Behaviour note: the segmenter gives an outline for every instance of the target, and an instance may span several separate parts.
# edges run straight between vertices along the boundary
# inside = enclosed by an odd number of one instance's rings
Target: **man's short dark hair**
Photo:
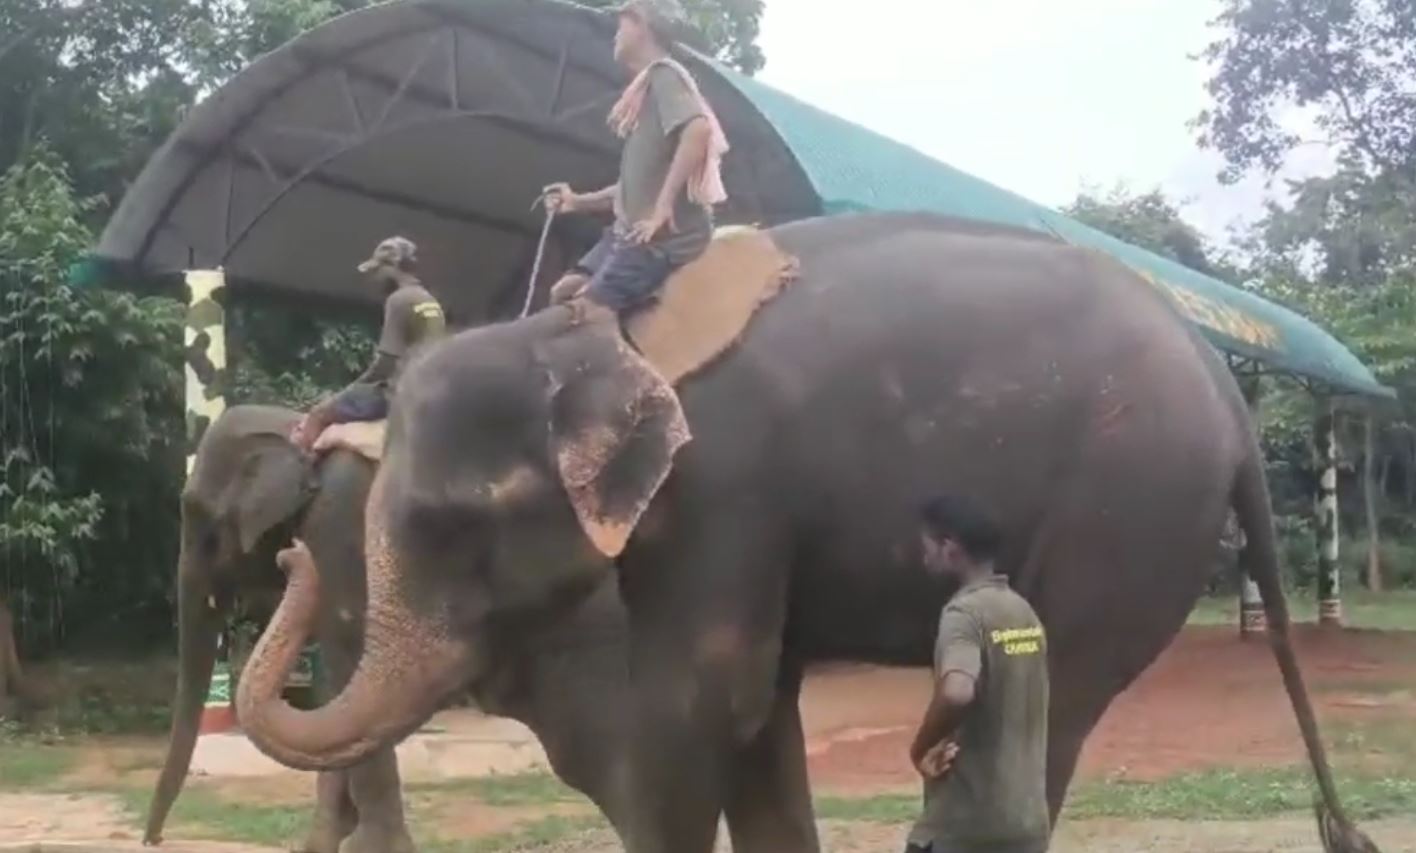
[[[921,509],[921,521],[927,533],[936,541],[953,540],[975,561],[986,561],[995,559],[1001,545],[1001,531],[991,516],[977,504],[957,496],[936,496],[925,502]]]

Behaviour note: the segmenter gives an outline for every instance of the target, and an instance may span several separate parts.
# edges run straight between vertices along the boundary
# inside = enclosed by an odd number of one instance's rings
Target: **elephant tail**
[[[1289,613],[1280,578],[1278,552],[1269,491],[1263,468],[1261,448],[1253,431],[1245,428],[1251,440],[1249,450],[1238,474],[1233,495],[1233,505],[1246,540],[1240,559],[1243,568],[1259,587],[1268,623],[1268,634],[1284,685],[1294,709],[1319,790],[1315,805],[1321,838],[1326,853],[1377,853],[1378,849],[1348,818],[1340,803],[1325,749],[1319,735],[1315,714],[1292,645]]]

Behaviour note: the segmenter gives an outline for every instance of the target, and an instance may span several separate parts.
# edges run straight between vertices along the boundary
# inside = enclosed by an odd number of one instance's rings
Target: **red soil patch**
[[[1156,663],[1114,702],[1086,743],[1078,778],[1120,775],[1141,781],[1220,766],[1283,766],[1304,760],[1297,724],[1267,641],[1241,642],[1234,628],[1186,629]],[[925,670],[835,666],[817,671],[808,680],[802,703],[812,781],[826,790],[912,788],[918,783],[907,759],[908,744],[922,715],[929,690],[929,675]],[[1297,631],[1297,653],[1322,725],[1340,719],[1416,719],[1416,633],[1332,632],[1304,626]],[[1331,726],[1323,729],[1330,743]]]

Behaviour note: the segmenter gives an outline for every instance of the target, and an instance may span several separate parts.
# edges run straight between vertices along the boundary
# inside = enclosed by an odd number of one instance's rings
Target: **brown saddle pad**
[[[348,449],[376,464],[380,462],[387,424],[386,420],[334,424],[323,430],[313,446],[316,451],[322,453],[337,448]]]
[[[766,231],[750,227],[721,228],[702,256],[672,274],[654,305],[627,318],[624,329],[632,343],[672,386],[730,348],[739,338],[758,309],[791,282],[797,274],[797,260],[779,249]]]

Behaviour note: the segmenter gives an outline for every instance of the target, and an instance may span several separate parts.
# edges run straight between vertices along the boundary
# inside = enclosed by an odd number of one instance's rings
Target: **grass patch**
[[[1239,820],[1263,818],[1310,810],[1316,788],[1307,769],[1277,770],[1219,770],[1178,776],[1152,783],[1113,780],[1081,783],[1072,787],[1063,812],[1068,819],[1121,818],[1135,820],[1171,819],[1184,820]],[[1354,819],[1367,820],[1416,812],[1416,778],[1347,775],[1337,779],[1344,806]],[[816,802],[817,818],[897,825],[908,823],[918,818],[922,804],[918,795],[893,794],[866,798],[820,797]]]
[[[559,846],[571,839],[608,830],[610,825],[598,816],[567,817],[563,816],[549,816],[520,825],[513,831],[477,839],[460,841],[435,840],[422,845],[422,849],[430,853],[508,853],[512,851],[529,851],[546,847]]]
[[[1394,631],[1416,631],[1416,590],[1396,590],[1374,594],[1364,589],[1353,589],[1343,592],[1344,621],[1347,627],[1371,630]],[[1188,624],[1198,626],[1238,626],[1239,606],[1237,596],[1202,597],[1191,614]],[[1296,622],[1317,622],[1317,605],[1311,590],[1288,590],[1287,597],[1292,619]]]
[[[9,738],[0,739],[0,768],[4,769],[0,776],[0,789],[11,790],[49,788],[72,770],[77,760],[77,753],[72,749]]]
[[[887,794],[864,798],[836,797],[832,796],[820,797],[815,800],[815,811],[818,819],[887,824],[909,824],[920,816],[922,801],[919,794]]]
[[[281,847],[292,840],[307,827],[313,802],[303,802],[293,806],[277,806],[234,803],[197,786],[187,786],[177,800],[168,821],[168,827],[181,827],[180,831],[167,830],[167,834],[172,836],[196,833],[209,840],[226,841]],[[152,792],[146,789],[128,788],[118,792],[126,810],[138,821],[146,816]]]
[[[1416,740],[1413,736],[1413,720],[1403,717],[1386,717],[1378,719],[1356,720],[1339,718],[1329,721],[1324,727],[1324,733],[1331,744],[1334,755],[1339,756],[1347,766],[1374,757],[1390,759],[1405,772],[1416,767]]]
[[[1178,776],[1154,784],[1114,780],[1084,783],[1073,788],[1066,806],[1067,816],[1074,819],[1109,817],[1136,819],[1194,819],[1233,820],[1259,818],[1311,809],[1316,786],[1305,768],[1264,770],[1218,770]],[[1356,819],[1371,819],[1416,811],[1416,779],[1409,778],[1348,775],[1337,780],[1345,808]]]
[[[487,805],[498,806],[533,806],[585,801],[584,796],[564,784],[552,774],[541,772],[528,772],[405,786],[405,790],[414,793],[456,793],[470,795]]]

